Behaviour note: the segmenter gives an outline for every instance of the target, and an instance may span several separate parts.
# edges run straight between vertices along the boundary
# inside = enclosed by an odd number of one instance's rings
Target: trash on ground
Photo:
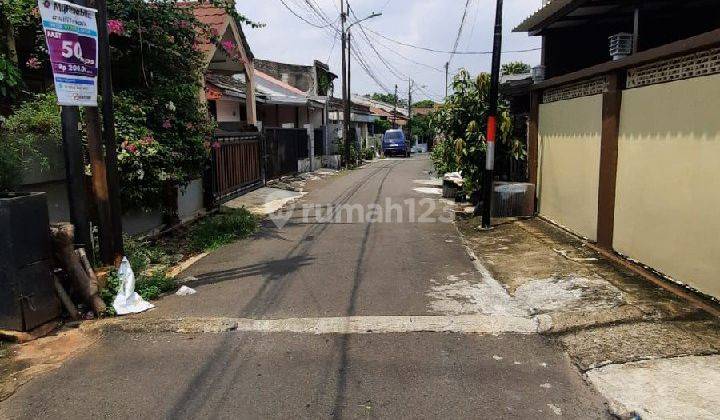
[[[175,295],[180,296],[187,296],[192,295],[197,293],[197,291],[196,290],[191,288],[184,285],[175,293]]]
[[[135,292],[135,278],[134,273],[130,264],[126,257],[124,257],[119,268],[118,273],[121,285],[118,294],[115,298],[113,305],[117,315],[123,315],[142,312],[156,307],[144,300],[140,295]]]

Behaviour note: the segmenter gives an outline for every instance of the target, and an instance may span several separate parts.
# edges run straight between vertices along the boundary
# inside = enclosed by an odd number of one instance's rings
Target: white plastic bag
[[[146,301],[138,294],[134,291],[135,283],[135,278],[134,273],[130,264],[126,257],[124,257],[119,268],[118,273],[120,281],[120,288],[117,295],[114,300],[113,305],[117,315],[123,315],[143,312],[155,307]]]
[[[197,291],[187,286],[183,285],[175,294],[175,295],[180,296],[187,296],[192,295],[197,293]]]

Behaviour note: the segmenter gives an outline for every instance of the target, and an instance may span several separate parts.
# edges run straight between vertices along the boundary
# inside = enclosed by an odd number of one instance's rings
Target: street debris
[[[135,291],[135,275],[129,262],[125,256],[120,265],[118,272],[118,276],[121,284],[118,293],[113,302],[113,307],[118,315],[124,315],[143,312],[156,307],[145,300]]]
[[[174,294],[177,296],[187,296],[192,295],[197,293],[197,291],[187,286],[184,285],[180,287],[180,289]]]

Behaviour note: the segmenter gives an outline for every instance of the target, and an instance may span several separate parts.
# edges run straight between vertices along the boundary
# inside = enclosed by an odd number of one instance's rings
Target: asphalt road
[[[94,348],[51,373],[29,383],[0,405],[1,418],[73,418],[108,417],[131,418],[458,418],[606,418],[603,401],[589,389],[563,352],[540,335],[511,333],[489,335],[436,332],[374,332],[370,329],[363,334],[237,331],[218,334],[110,333]],[[266,319],[386,316],[453,315],[453,305],[433,305],[432,291],[449,278],[472,275],[475,270],[453,224],[416,218],[436,219],[444,215],[435,189],[427,184],[431,165],[425,157],[382,161],[324,181],[300,201],[282,229],[269,222],[257,237],[222,248],[191,267],[183,276],[195,276],[196,296],[164,298],[145,318],[165,318],[194,316]],[[402,206],[404,223],[397,223],[397,210],[389,223],[374,223],[379,210],[387,212],[390,205]],[[303,210],[302,204],[324,205],[320,214]],[[370,207],[376,216],[358,217]],[[357,213],[352,217],[345,217],[350,208]],[[333,223],[325,220],[332,213]]]

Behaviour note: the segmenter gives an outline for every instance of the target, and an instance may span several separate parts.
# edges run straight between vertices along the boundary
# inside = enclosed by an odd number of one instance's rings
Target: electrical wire
[[[368,32],[372,33],[386,40],[399,45],[434,53],[447,54],[454,53],[451,51],[441,50],[415,45],[405,42],[396,40],[369,28],[366,28]],[[492,54],[492,51],[455,51],[454,55],[479,55]],[[541,48],[530,48],[532,49],[510,50],[502,51],[503,54],[508,53],[521,53],[541,50]]]
[[[453,45],[452,51],[448,60],[448,63],[452,62],[454,56],[458,49],[460,40],[461,39],[466,20],[468,12],[469,6],[472,0],[466,0],[465,6],[457,34],[455,41]]]
[[[305,23],[313,27],[320,29],[324,29],[329,27],[332,26],[332,22],[325,25],[320,25],[310,21],[304,17],[302,16],[294,10],[287,4],[285,0],[279,0],[287,10],[291,12],[292,14]]]

